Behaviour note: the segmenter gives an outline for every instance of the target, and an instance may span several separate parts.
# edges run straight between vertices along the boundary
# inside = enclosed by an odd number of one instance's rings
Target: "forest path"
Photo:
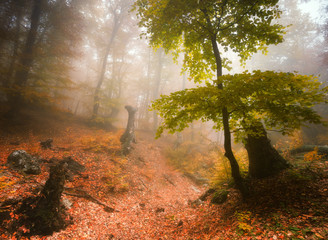
[[[172,145],[162,140],[155,141],[151,135],[137,133],[138,143],[134,146],[134,150],[125,158],[120,155],[121,145],[119,140],[123,131],[111,132],[89,127],[73,119],[70,121],[57,119],[51,115],[45,118],[34,116],[23,118],[25,125],[12,125],[7,122],[0,124],[0,202],[10,198],[14,199],[35,196],[41,184],[45,183],[49,176],[49,161],[53,158],[58,159],[69,156],[86,167],[87,171],[75,176],[72,182],[67,181],[65,186],[72,189],[83,190],[102,203],[115,209],[115,212],[106,212],[103,206],[81,197],[70,196],[68,191],[64,191],[62,198],[73,204],[68,211],[74,222],[65,229],[46,237],[31,236],[30,240],[45,239],[87,239],[93,240],[120,239],[124,240],[137,239],[176,239],[180,240],[211,239],[215,240],[222,239],[328,239],[327,216],[328,185],[327,174],[327,160],[323,159],[311,163],[311,170],[307,167],[285,172],[276,177],[260,181],[257,185],[257,193],[246,203],[241,201],[238,191],[230,189],[229,198],[224,204],[216,205],[205,202],[201,204],[190,204],[206,190],[196,185],[169,165],[165,156],[165,147]],[[44,161],[41,174],[28,176],[9,169],[5,164],[8,156],[15,150],[24,150],[28,153],[41,157]],[[52,137],[54,145],[52,149],[40,149],[40,141]],[[14,239],[10,233],[0,226],[0,239]]]
[[[175,170],[167,164],[165,157],[163,156],[161,147],[153,141],[151,142],[149,138],[139,139],[137,144],[134,145],[134,149],[128,157],[128,171],[130,190],[122,194],[113,194],[110,198],[109,204],[115,208],[115,212],[111,213],[107,213],[99,206],[91,202],[87,202],[82,199],[77,200],[78,207],[72,213],[74,220],[74,225],[70,226],[65,230],[55,234],[48,239],[63,239],[61,238],[79,239],[186,239],[183,237],[178,237],[178,232],[182,229],[183,222],[178,216],[185,216],[184,211],[193,211],[190,202],[198,198],[203,190],[201,187],[197,186],[181,173]],[[196,214],[189,217],[195,218]]]

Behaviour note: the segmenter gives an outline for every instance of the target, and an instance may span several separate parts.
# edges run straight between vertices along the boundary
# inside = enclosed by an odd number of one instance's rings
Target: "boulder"
[[[41,169],[39,160],[37,158],[33,157],[25,151],[23,150],[15,150],[8,156],[6,165],[11,168],[15,170],[21,171],[26,174],[32,174],[36,175],[41,173]]]

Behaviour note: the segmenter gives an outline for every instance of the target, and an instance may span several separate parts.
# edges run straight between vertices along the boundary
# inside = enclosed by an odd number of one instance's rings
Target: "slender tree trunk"
[[[17,1],[18,9],[16,17],[15,35],[15,39],[14,39],[12,56],[9,69],[8,71],[7,80],[6,80],[4,85],[9,88],[12,84],[12,80],[14,73],[16,65],[18,53],[20,39],[21,27],[21,23],[23,16],[23,8],[25,4],[24,3],[22,0],[18,0],[20,1]]]
[[[20,92],[26,84],[28,79],[28,75],[32,66],[34,58],[33,54],[37,32],[39,26],[42,9],[43,0],[33,0],[33,7],[31,17],[31,22],[30,29],[28,33],[26,41],[18,65],[18,69],[15,75],[14,82],[14,86],[18,87],[19,89],[18,93],[14,97],[13,95],[11,105],[17,113],[17,110],[22,107],[23,100]]]
[[[150,119],[150,111],[148,111],[149,104],[151,100],[151,57],[152,51],[150,47],[149,49],[148,56],[147,73],[147,82],[146,95],[143,103],[144,107],[143,106],[144,112],[144,118],[147,122],[147,124],[149,123]]]
[[[157,51],[157,65],[156,74],[153,91],[153,98],[154,100],[158,98],[159,96],[159,90],[161,82],[162,73],[163,63],[163,49],[161,48],[160,47]],[[156,132],[158,125],[158,117],[156,112],[154,110],[153,115],[154,124],[153,126],[154,132]]]
[[[222,110],[222,116],[224,135],[224,143],[225,155],[228,159],[230,163],[232,176],[238,189],[239,189],[243,197],[246,198],[249,194],[248,190],[240,173],[239,165],[232,151],[231,136],[229,121],[230,116],[228,110],[225,106]],[[212,45],[216,61],[217,67],[217,79],[222,76],[222,61],[216,40],[216,36],[212,36]],[[223,84],[219,82],[218,83],[218,87],[219,89],[223,89]]]
[[[31,18],[31,25],[25,44],[19,63],[19,69],[16,73],[15,76],[15,80],[14,84],[23,87],[27,83],[29,71],[33,63],[34,58],[33,53],[35,42],[37,35],[37,30],[39,26],[40,19],[41,13],[41,7],[43,0],[34,0],[33,3],[34,3]]]
[[[74,111],[74,115],[78,115],[77,114],[79,107],[80,103],[80,99],[79,99],[76,106]]]
[[[98,114],[100,103],[100,92],[105,76],[106,69],[107,67],[108,57],[119,28],[121,24],[121,22],[119,18],[120,17],[115,14],[114,15],[114,21],[113,28],[110,39],[106,48],[102,62],[102,65],[97,84],[94,95],[94,103],[93,108],[92,119],[96,118]]]
[[[175,144],[175,148],[177,148],[181,145],[183,141],[183,137],[181,132],[177,132],[177,138]],[[185,90],[186,86],[186,75],[184,72],[182,80],[182,90]],[[192,122],[191,125],[192,126],[193,126]]]

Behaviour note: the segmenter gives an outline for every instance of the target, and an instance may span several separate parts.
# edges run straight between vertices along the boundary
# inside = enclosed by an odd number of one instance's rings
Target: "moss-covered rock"
[[[211,203],[216,204],[223,204],[227,199],[229,192],[228,190],[223,189],[216,191],[212,196]]]

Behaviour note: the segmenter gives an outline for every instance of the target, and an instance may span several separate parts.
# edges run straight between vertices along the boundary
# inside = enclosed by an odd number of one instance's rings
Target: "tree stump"
[[[38,197],[25,199],[21,206],[17,211],[17,213],[21,213],[26,216],[16,225],[20,226],[25,225],[28,230],[30,231],[23,235],[31,236],[36,235],[51,235],[54,231],[58,231],[66,227],[67,223],[65,220],[66,215],[60,201],[62,193],[64,189],[65,180],[65,176],[67,164],[63,162],[51,167],[49,179],[46,182],[44,187]]]
[[[266,131],[261,123],[259,125],[253,128],[254,132],[260,133],[256,136],[249,134],[247,138],[246,137],[246,142],[245,147],[248,153],[249,163],[249,173],[251,177],[258,178],[264,178],[275,174],[288,167],[289,165],[287,162],[271,144],[270,140],[268,139]]]
[[[120,140],[122,144],[122,152],[125,156],[126,155],[131,151],[131,144],[136,142],[135,133],[134,134],[135,126],[134,124],[135,120],[135,114],[137,111],[137,109],[131,106],[128,105],[124,107],[128,112],[128,121],[126,129],[124,133],[121,137]]]
[[[40,145],[42,149],[51,149],[52,147],[53,139],[48,139],[44,141],[40,141]]]

